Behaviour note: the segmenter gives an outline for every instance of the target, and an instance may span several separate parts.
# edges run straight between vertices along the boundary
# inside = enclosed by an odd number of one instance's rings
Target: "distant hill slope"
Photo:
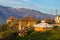
[[[53,15],[43,13],[39,11],[28,9],[23,8],[15,9],[17,8],[8,7],[0,6],[0,18],[3,18],[1,19],[6,20],[8,17],[13,16],[18,18],[22,18],[28,16],[39,19],[40,20],[41,19],[45,19],[46,17],[46,19],[50,18],[54,19],[55,16]]]

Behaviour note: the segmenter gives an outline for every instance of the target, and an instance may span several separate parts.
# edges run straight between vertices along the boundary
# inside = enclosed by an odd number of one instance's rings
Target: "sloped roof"
[[[22,18],[22,20],[31,20],[36,21],[38,20],[32,17],[27,16],[27,17]]]
[[[8,20],[17,20],[18,18],[12,16],[7,19]]]
[[[53,27],[53,26],[47,23],[40,23],[33,26],[36,27],[43,27],[44,28],[49,27]]]

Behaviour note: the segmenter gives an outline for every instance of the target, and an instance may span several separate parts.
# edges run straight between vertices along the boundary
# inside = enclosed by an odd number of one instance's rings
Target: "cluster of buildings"
[[[40,20],[42,21],[39,23],[36,22],[40,21],[36,19],[31,17],[25,17],[21,19],[20,19],[13,17],[9,17],[6,22],[7,22],[7,24],[11,27],[9,28],[15,29],[19,31],[19,35],[22,36],[26,35],[27,30],[28,30],[32,28],[36,31],[48,31],[53,30],[54,26],[60,26],[60,16],[56,16],[55,20],[49,19]]]
[[[7,20],[7,24],[12,28],[16,27],[16,25],[19,30],[20,30],[24,28],[25,27],[31,28],[35,23],[36,25],[38,20],[34,18],[28,17],[27,17],[20,19],[13,17],[9,17]]]
[[[21,19],[20,19],[13,17],[9,17],[6,22],[7,22],[7,23],[10,27],[11,28],[19,31],[19,35],[21,36],[22,34],[23,36],[27,34],[26,33],[27,31],[25,30],[28,30],[32,28],[35,23],[36,25],[38,20],[34,18],[30,17],[25,17]]]

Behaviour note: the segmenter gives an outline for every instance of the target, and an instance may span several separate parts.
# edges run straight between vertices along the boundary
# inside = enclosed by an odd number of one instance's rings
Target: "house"
[[[19,19],[18,22],[18,29],[20,30],[25,29],[26,25],[27,26],[26,22],[27,23],[25,20]]]
[[[33,26],[33,25],[37,23],[37,20],[33,18],[29,17],[24,17],[24,18],[17,20],[19,21],[18,24],[19,25],[18,28],[19,32],[19,36],[25,37],[23,36],[27,35],[27,30],[31,29]]]
[[[35,23],[36,25],[38,20],[34,18],[30,17],[25,17],[21,20],[24,21],[25,21],[26,26],[29,28],[33,26]]]
[[[18,25],[18,19],[14,17],[10,16],[12,17],[9,17],[6,21],[10,28],[16,29]]]
[[[55,23],[60,24],[60,16],[56,16],[55,21]]]
[[[10,17],[6,20],[7,24],[11,24],[12,22],[16,22],[18,19],[14,17],[10,16],[12,17]]]
[[[60,16],[59,15],[55,17],[55,25],[53,26],[60,26]]]
[[[34,30],[37,31],[48,31],[53,30],[53,26],[47,23],[41,23],[34,25]]]

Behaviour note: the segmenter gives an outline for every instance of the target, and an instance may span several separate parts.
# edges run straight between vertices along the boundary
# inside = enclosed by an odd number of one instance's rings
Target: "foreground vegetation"
[[[60,27],[56,27],[58,28],[54,27],[56,28],[52,31],[41,32],[37,32],[33,31],[32,30],[28,31],[27,35],[24,37],[22,37],[18,36],[18,31],[16,30],[11,29],[7,26],[9,25],[3,25],[1,26],[0,27],[0,31],[1,29],[0,34],[0,40],[60,40]]]
[[[24,37],[20,37],[18,36],[13,40],[60,40],[60,31],[54,31],[56,32],[52,31],[48,31],[50,32],[33,32],[30,34]]]

